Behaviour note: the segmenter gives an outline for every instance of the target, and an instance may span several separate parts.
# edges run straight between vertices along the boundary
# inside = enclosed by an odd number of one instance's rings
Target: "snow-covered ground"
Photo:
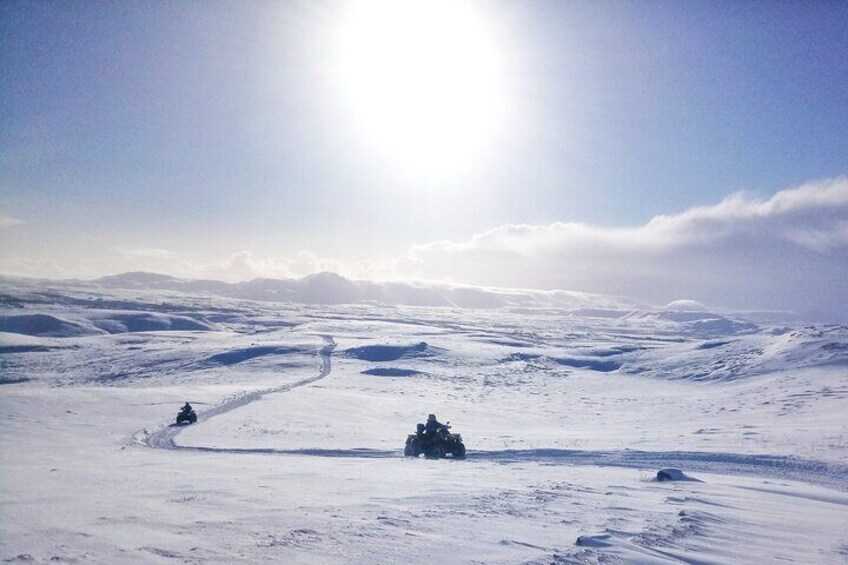
[[[0,454],[0,558],[9,562],[136,563],[697,563],[848,563],[848,327],[760,325],[742,317],[696,309],[654,309],[589,295],[569,295],[569,305],[503,304],[487,309],[368,304],[330,305],[248,301],[203,290],[85,285],[31,285],[7,280],[0,289]],[[469,451],[466,460],[408,459],[401,454],[405,437],[431,411],[462,434]],[[188,399],[199,412],[199,423],[185,428],[169,426],[178,408]],[[680,468],[689,480],[656,481],[658,470]]]

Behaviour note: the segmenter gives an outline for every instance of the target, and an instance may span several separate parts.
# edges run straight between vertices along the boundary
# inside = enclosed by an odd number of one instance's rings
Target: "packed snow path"
[[[680,451],[660,452],[630,450],[600,451],[549,449],[529,449],[525,450],[469,450],[467,458],[477,460],[488,460],[506,464],[531,461],[554,464],[640,468],[681,467],[693,472],[702,472],[728,475],[743,474],[775,479],[796,480],[844,490],[848,484],[848,465],[787,456]],[[149,435],[144,431],[137,436],[141,443],[154,448],[203,452],[268,454],[338,458],[391,458],[402,457],[402,450],[381,450],[365,448],[343,449],[309,449],[231,448],[177,445],[173,440],[186,426],[170,424]],[[331,371],[331,359],[336,343],[331,336],[321,335],[326,344],[318,350],[320,365],[318,373],[313,377],[277,387],[244,394],[223,403],[198,415],[198,423],[247,405],[269,394],[286,392],[315,382],[328,376]]]
[[[320,361],[320,367],[317,376],[273,388],[256,391],[240,395],[198,415],[198,424],[212,418],[244,406],[257,400],[268,394],[286,392],[315,382],[328,376],[331,371],[331,355],[337,344],[331,336],[321,335],[326,344],[318,350]],[[150,447],[173,450],[180,449],[196,449],[189,447],[179,446],[174,441],[175,437],[187,426],[174,424],[170,424],[148,435],[146,431],[142,432],[136,436],[140,442]],[[208,447],[207,451],[216,450]]]

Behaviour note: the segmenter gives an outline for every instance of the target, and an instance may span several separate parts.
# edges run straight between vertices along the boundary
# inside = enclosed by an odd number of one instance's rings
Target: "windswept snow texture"
[[[0,560],[15,563],[491,563],[495,564],[702,563],[845,563],[848,549],[848,327],[769,324],[683,300],[655,309],[614,298],[572,294],[561,304],[471,289],[438,290],[390,284],[367,287],[369,293],[406,297],[405,306],[389,306],[390,299],[361,303],[365,285],[325,275],[301,283],[264,281],[232,285],[135,273],[88,283],[42,286],[8,281],[0,286],[0,453],[4,454],[0,471]],[[462,435],[469,452],[465,461],[404,458],[404,440],[431,412]],[[197,409],[197,424],[172,426],[178,408],[188,400]],[[312,297],[313,305],[278,301],[281,296]]]

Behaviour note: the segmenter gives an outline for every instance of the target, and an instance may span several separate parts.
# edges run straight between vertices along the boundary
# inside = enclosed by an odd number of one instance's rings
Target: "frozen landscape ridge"
[[[0,551],[7,562],[394,563],[759,563],[777,560],[841,564],[848,556],[848,327],[806,324],[781,313],[719,313],[688,299],[657,307],[621,298],[570,292],[510,291],[418,283],[368,283],[325,274],[296,281],[259,280],[235,285],[134,273],[90,281],[3,280],[0,330],[3,523]],[[469,452],[464,460],[405,459],[402,440],[432,411],[463,434]],[[188,399],[199,413],[197,425],[171,426],[177,408]]]

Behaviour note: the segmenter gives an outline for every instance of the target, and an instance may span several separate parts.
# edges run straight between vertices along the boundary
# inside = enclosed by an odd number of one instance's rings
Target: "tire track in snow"
[[[505,464],[532,462],[549,464],[650,469],[665,467],[680,467],[686,471],[730,475],[746,475],[766,478],[806,482],[844,491],[848,489],[848,465],[836,462],[828,462],[788,456],[709,452],[612,450],[598,451],[553,449],[529,449],[525,450],[469,450],[466,459],[474,461],[487,461]],[[229,448],[177,445],[173,440],[186,427],[170,424],[150,434],[145,431],[136,435],[137,442],[152,448],[187,451],[239,454],[259,454],[332,458],[376,459],[387,458],[403,458],[403,450],[381,450],[365,448],[339,449],[319,449]],[[199,423],[249,404],[268,394],[286,392],[315,382],[328,376],[331,371],[331,354],[337,345],[331,336],[321,335],[326,344],[318,351],[321,362],[318,374],[313,377],[277,387],[244,394],[197,415]]]
[[[590,451],[547,449],[489,451],[468,450],[465,460],[506,464],[535,462],[549,465],[613,467],[656,470],[666,467],[682,468],[686,473],[704,473],[724,475],[743,475],[778,480],[788,480],[808,483],[848,492],[848,464],[807,459],[790,456],[707,452],[658,452],[624,450]],[[185,446],[178,449],[203,452],[355,459],[404,459],[403,450],[382,450],[366,448],[336,449],[305,448],[295,449],[255,448],[226,448],[195,446]],[[454,460],[448,458],[441,461],[447,463]]]
[[[526,450],[469,451],[467,455],[468,459],[480,459],[509,464],[530,461],[552,464],[575,465],[588,465],[604,467],[620,467],[657,470],[664,467],[682,468],[686,473],[695,472],[728,475],[745,475],[773,479],[799,481],[828,487],[843,491],[848,490],[848,465],[838,462],[832,462],[781,455],[686,451],[642,451],[626,449],[622,450],[594,451],[553,449],[530,449]]]
[[[322,379],[329,375],[331,371],[331,355],[336,346],[334,339],[328,335],[321,335],[326,344],[318,350],[321,363],[318,374],[313,377],[273,388],[246,393],[223,403],[215,407],[198,414],[198,424],[251,403],[268,394],[287,392],[296,388],[310,384]],[[228,452],[226,449],[185,447],[177,445],[174,441],[175,437],[188,426],[170,424],[150,434],[145,431],[137,433],[135,437],[137,442],[152,448],[175,450],[198,450]]]

